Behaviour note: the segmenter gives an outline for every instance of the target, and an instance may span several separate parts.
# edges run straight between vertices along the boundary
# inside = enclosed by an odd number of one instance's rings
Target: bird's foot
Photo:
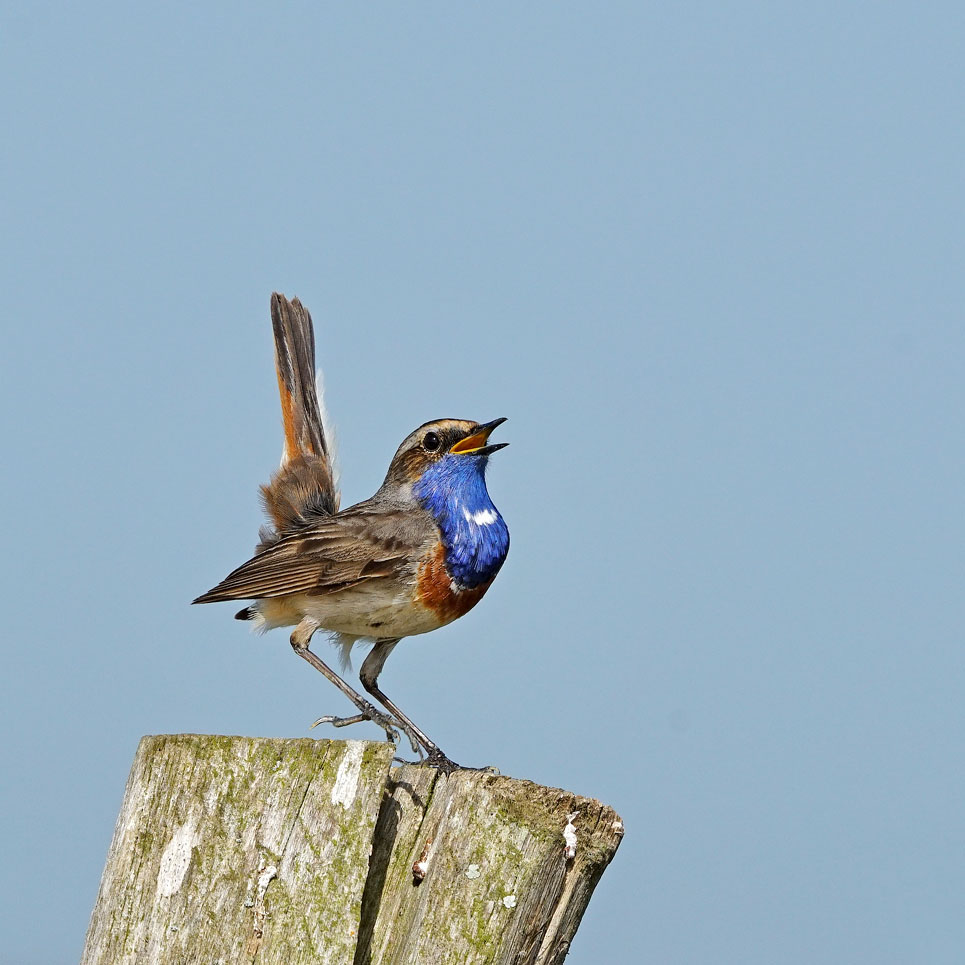
[[[499,769],[492,765],[480,767],[473,767],[461,765],[448,758],[439,748],[435,747],[424,760],[419,760],[419,764],[435,768],[447,775],[451,774],[456,771],[471,771],[493,775],[497,775],[501,773]]]
[[[383,729],[389,741],[397,744],[399,740],[398,722],[389,715],[384,713],[366,702],[366,706],[361,713],[348,717],[343,717],[328,715],[319,718],[311,725],[311,729],[321,724],[329,724],[338,728],[366,721],[371,721]]]
[[[348,717],[340,717],[332,715],[326,715],[315,720],[310,729],[322,724],[328,724],[334,727],[338,728],[366,721],[371,721],[383,729],[390,743],[398,744],[400,737],[399,730],[407,736],[415,753],[422,757],[422,749],[413,736],[404,725],[393,717],[368,704],[366,710],[358,714]]]
[[[319,718],[310,725],[310,730],[322,724],[328,724],[337,728],[367,721],[374,722],[385,731],[388,740],[392,743],[399,743],[399,734],[395,728],[395,721],[387,715],[370,716],[361,713],[350,717],[340,717],[332,715],[327,715]]]
[[[434,768],[447,775],[459,770],[466,769],[450,759],[436,745],[430,752],[425,760],[418,763]]]

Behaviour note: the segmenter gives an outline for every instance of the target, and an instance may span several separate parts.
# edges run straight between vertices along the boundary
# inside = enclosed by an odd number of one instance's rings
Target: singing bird
[[[391,461],[384,482],[372,497],[341,511],[331,442],[316,386],[314,331],[310,315],[297,298],[290,301],[276,292],[270,302],[285,439],[281,465],[260,492],[271,524],[261,529],[255,556],[230,573],[222,582],[192,602],[201,603],[237,600],[255,601],[235,615],[263,630],[294,625],[290,640],[294,651],[327,677],[354,703],[359,713],[351,717],[326,716],[317,720],[340,726],[365,720],[376,722],[393,741],[401,730],[429,763],[449,771],[458,767],[380,689],[377,681],[387,658],[402,637],[433,631],[466,614],[487,592],[509,552],[509,529],[488,494],[485,476],[489,457],[508,443],[489,444],[489,436],[504,418],[481,424],[470,420],[442,419],[425,423],[405,437]],[[359,669],[362,687],[386,709],[385,713],[363,697],[309,648],[314,633],[326,630],[341,647],[344,667],[354,643],[371,641],[374,645]]]

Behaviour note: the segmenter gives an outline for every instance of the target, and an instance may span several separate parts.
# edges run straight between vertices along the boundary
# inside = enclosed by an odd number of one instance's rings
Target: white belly
[[[262,600],[257,603],[260,616],[260,629],[297,625],[304,616],[311,617],[325,630],[350,636],[376,638],[397,638],[424,633],[439,628],[443,623],[439,616],[420,604],[413,604],[411,590],[401,586],[394,595],[388,595],[383,588],[363,584],[338,593],[319,595],[297,594],[287,597]]]

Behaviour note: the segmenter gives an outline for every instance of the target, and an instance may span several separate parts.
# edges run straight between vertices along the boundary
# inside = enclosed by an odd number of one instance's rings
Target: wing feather
[[[322,594],[335,592],[372,580],[401,577],[410,569],[432,534],[427,525],[413,526],[411,515],[381,512],[366,512],[364,503],[338,515],[323,519],[303,531],[282,538],[230,573],[222,582],[192,602],[202,603],[244,599],[266,599],[300,593]]]

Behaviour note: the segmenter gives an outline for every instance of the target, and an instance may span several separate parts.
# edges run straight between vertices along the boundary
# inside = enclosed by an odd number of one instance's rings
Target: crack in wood
[[[383,743],[258,739],[177,735],[143,739],[135,759],[88,933],[82,965],[183,965],[184,961],[227,962],[240,958],[253,965],[398,965],[554,965],[563,959],[595,886],[620,843],[623,824],[613,810],[595,800],[499,775],[461,770],[447,776],[417,764],[391,768],[393,746]],[[191,817],[191,865],[184,869],[181,851],[171,845],[172,829],[183,828]],[[565,862],[562,831],[572,813],[580,841],[573,861]],[[413,887],[413,861],[421,855],[430,867],[419,887]],[[346,775],[358,765],[358,779],[349,795]]]

